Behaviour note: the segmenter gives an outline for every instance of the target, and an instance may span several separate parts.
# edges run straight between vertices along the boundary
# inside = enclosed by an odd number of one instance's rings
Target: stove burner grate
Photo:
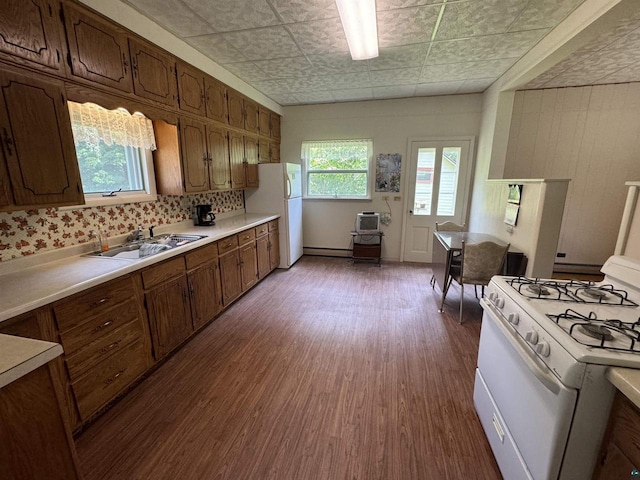
[[[600,325],[595,325],[588,323],[586,324],[580,324],[578,327],[579,330],[586,335],[596,339],[608,341],[614,340],[614,338],[610,331],[607,327]]]
[[[592,304],[614,305],[635,307],[639,305],[628,298],[628,293],[624,290],[615,288],[612,284],[597,284],[593,282],[579,281],[574,280],[568,281],[542,280],[537,278],[515,277],[506,281],[522,295],[528,298]]]

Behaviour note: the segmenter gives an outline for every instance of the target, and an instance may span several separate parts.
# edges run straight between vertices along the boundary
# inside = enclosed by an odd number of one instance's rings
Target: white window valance
[[[108,146],[115,144],[128,147],[156,150],[156,145],[152,122],[142,114],[137,113],[131,114],[124,109],[108,110],[98,105],[90,103],[80,104],[73,102],[68,103],[75,143],[87,142],[97,146],[101,139]]]

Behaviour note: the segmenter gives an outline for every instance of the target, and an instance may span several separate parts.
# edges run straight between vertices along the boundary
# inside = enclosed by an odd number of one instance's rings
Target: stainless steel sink
[[[147,257],[200,240],[207,237],[203,235],[168,234],[163,234],[147,240],[129,243],[111,248],[105,252],[101,252],[97,251],[86,254],[86,256],[135,260]]]

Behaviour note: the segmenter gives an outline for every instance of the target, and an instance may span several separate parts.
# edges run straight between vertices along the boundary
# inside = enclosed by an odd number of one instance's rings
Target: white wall
[[[478,136],[480,125],[482,95],[468,95],[432,97],[289,107],[283,107],[281,158],[283,162],[300,163],[301,141],[359,138],[372,138],[374,145],[374,157],[380,153],[401,153],[403,161],[403,184],[408,160],[407,144],[410,137],[425,138],[443,136]],[[393,222],[387,227],[383,227],[384,235],[382,257],[388,260],[400,260],[404,192],[395,193],[373,193],[372,201],[332,200],[305,200],[303,204],[303,224],[304,246],[335,250],[337,254],[349,248],[351,238],[349,233],[353,228],[356,213],[365,210],[384,212],[388,209],[381,196],[389,195]],[[394,197],[401,197],[395,202]]]
[[[601,265],[613,253],[626,195],[625,180],[640,179],[640,117],[637,113],[640,106],[640,83],[524,91],[517,92],[515,96],[508,147],[504,170],[505,177],[520,178],[568,178],[572,180],[569,189],[558,249],[567,255],[557,260],[562,263]]]
[[[614,254],[628,256],[640,260],[640,182],[627,182],[628,192],[623,215],[619,231],[615,250]]]

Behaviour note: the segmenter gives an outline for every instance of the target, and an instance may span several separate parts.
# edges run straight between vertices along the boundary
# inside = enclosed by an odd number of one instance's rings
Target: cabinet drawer
[[[266,234],[267,232],[268,234],[268,224],[266,223],[255,228],[255,234],[256,238]]]
[[[95,288],[84,294],[74,297],[70,300],[54,306],[54,310],[58,326],[61,331],[68,330],[86,321],[87,317],[98,315],[106,311],[116,305],[132,298],[134,289],[131,278],[127,278]]]
[[[218,247],[216,243],[205,246],[196,250],[185,255],[186,264],[186,268],[190,270],[200,265],[212,260],[217,259],[218,255]]]
[[[234,235],[221,240],[218,243],[218,250],[220,255],[221,255],[234,249],[238,246],[238,235]]]
[[[185,270],[185,264],[182,256],[165,262],[157,266],[152,267],[142,272],[142,277],[144,288],[147,289],[159,284],[173,277],[184,274]]]
[[[273,231],[278,230],[278,226],[279,222],[277,218],[276,220],[269,221],[268,224],[268,230],[269,232]]]
[[[131,300],[119,305],[101,315],[93,317],[71,330],[68,330],[60,333],[60,340],[66,355],[70,355],[79,349],[87,345],[100,339],[105,335],[117,329],[126,323],[138,317],[138,307],[135,301]]]
[[[126,348],[117,355],[113,355],[90,370],[83,377],[72,383],[72,387],[75,395],[78,408],[82,421],[86,419],[111,400],[141,374],[146,370],[144,346],[142,342],[136,342]]]
[[[241,246],[251,242],[255,240],[255,232],[254,228],[249,230],[245,231],[238,234],[238,244]]]
[[[101,337],[96,341],[79,350],[75,353],[66,357],[66,362],[71,380],[75,380],[84,372],[107,358],[111,355],[122,350],[128,345],[142,338],[143,332],[141,323],[136,317],[119,328]]]

